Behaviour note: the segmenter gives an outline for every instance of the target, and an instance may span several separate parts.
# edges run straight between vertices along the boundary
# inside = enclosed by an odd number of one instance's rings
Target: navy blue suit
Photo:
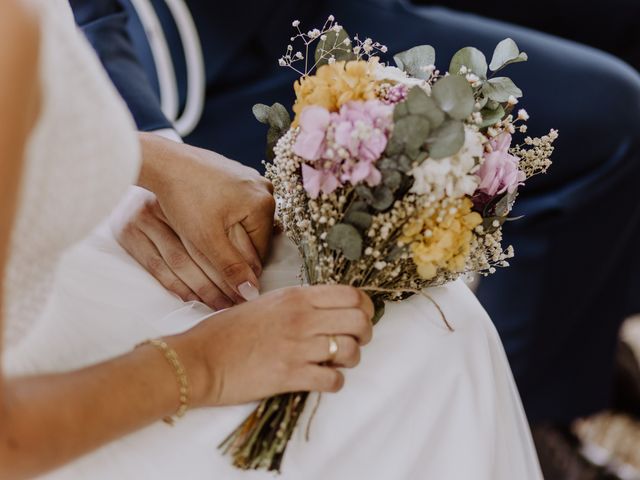
[[[522,104],[530,113],[529,132],[540,135],[552,126],[560,131],[552,172],[533,181],[523,190],[515,213],[526,217],[505,227],[507,240],[515,245],[517,255],[511,267],[482,282],[479,295],[500,332],[530,420],[568,421],[608,406],[617,333],[632,296],[627,287],[633,274],[632,263],[638,261],[640,209],[637,192],[640,181],[640,79],[637,72],[612,56],[584,46],[519,27],[437,7],[416,7],[403,0],[250,1],[218,2],[191,0],[187,2],[200,33],[206,67],[206,104],[200,123],[185,141],[217,151],[259,169],[263,157],[265,130],[251,115],[251,106],[256,102],[292,104],[293,73],[276,67],[276,60],[287,45],[291,19],[298,18],[311,28],[333,13],[350,32],[373,37],[395,53],[417,44],[431,43],[437,50],[439,67],[444,69],[455,50],[472,44],[490,55],[498,41],[511,36],[529,56],[530,62],[511,66],[508,73],[525,92]],[[71,0],[77,17],[143,131],[170,126],[160,111],[152,62],[139,25],[126,0]],[[154,0],[170,43],[177,33],[161,1]],[[179,84],[184,87],[184,60],[178,48],[173,51]]]

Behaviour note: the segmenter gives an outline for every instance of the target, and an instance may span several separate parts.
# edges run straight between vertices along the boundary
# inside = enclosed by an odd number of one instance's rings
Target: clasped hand
[[[154,156],[153,167],[146,173],[147,181],[153,183],[153,193],[137,186],[112,216],[111,225],[116,238],[123,247],[166,288],[184,300],[198,300],[217,310],[257,297],[262,263],[269,250],[275,206],[271,184],[256,171],[213,152],[163,139],[152,134],[141,134],[142,156]]]

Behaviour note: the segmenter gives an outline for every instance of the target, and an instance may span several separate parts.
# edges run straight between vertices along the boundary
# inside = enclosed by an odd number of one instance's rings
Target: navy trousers
[[[567,422],[608,406],[615,346],[621,322],[640,292],[629,292],[630,282],[640,273],[632,268],[638,263],[640,242],[640,78],[636,71],[614,57],[591,48],[520,27],[437,7],[419,7],[401,0],[330,0],[317,3],[302,19],[310,29],[332,12],[351,34],[367,35],[387,45],[392,53],[423,43],[436,47],[438,68],[446,70],[450,58],[458,48],[470,45],[478,47],[490,57],[497,42],[511,36],[529,56],[529,62],[511,66],[507,73],[526,93],[520,105],[530,112],[529,133],[542,136],[552,126],[560,131],[552,169],[547,175],[535,179],[521,193],[515,214],[526,217],[505,227],[506,241],[513,244],[517,253],[512,266],[481,282],[479,296],[500,333],[530,420]],[[261,169],[265,137],[264,126],[254,120],[250,109],[255,102],[292,104],[294,73],[277,67],[276,60],[288,43],[291,20],[300,16],[294,2],[278,2],[278,11],[265,26],[257,25],[249,37],[238,21],[245,37],[235,56],[215,69],[216,74],[209,77],[205,112],[198,128],[186,139],[190,143],[209,148]],[[215,53],[224,46],[203,44],[206,61],[214,63],[221,59]],[[192,8],[196,22],[202,13]]]

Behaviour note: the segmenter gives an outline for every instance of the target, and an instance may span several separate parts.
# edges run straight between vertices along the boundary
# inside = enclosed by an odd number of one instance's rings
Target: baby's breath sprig
[[[322,28],[315,28],[305,32],[301,29],[301,21],[295,20],[291,23],[297,33],[290,38],[291,43],[287,45],[285,53],[278,61],[280,66],[290,68],[302,77],[308,76],[321,65],[326,63],[331,64],[338,60],[350,59],[367,61],[378,53],[386,53],[389,49],[384,45],[367,37],[363,41],[356,35],[352,41],[343,28],[335,19],[334,15],[329,15]],[[299,49],[294,48],[295,42],[301,42],[303,47]],[[317,43],[315,51],[310,47]],[[303,61],[305,67],[300,67]]]

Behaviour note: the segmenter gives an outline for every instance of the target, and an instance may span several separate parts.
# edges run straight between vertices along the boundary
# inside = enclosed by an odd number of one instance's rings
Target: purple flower
[[[330,171],[324,170],[316,169],[306,164],[302,164],[302,170],[303,186],[311,198],[315,199],[318,197],[320,192],[327,193],[332,193],[340,184],[334,173]]]
[[[323,153],[325,148],[325,139],[326,133],[331,117],[329,111],[324,108],[317,106],[308,106],[300,113],[300,130],[293,148],[293,152],[297,155],[307,160],[314,161],[319,159]]]
[[[478,173],[481,179],[478,191],[493,197],[506,191],[513,194],[519,185],[522,185],[526,177],[524,173],[518,169],[519,158],[509,153],[512,138],[510,134],[503,132],[489,142],[493,150],[484,154],[484,161],[481,166]]]

